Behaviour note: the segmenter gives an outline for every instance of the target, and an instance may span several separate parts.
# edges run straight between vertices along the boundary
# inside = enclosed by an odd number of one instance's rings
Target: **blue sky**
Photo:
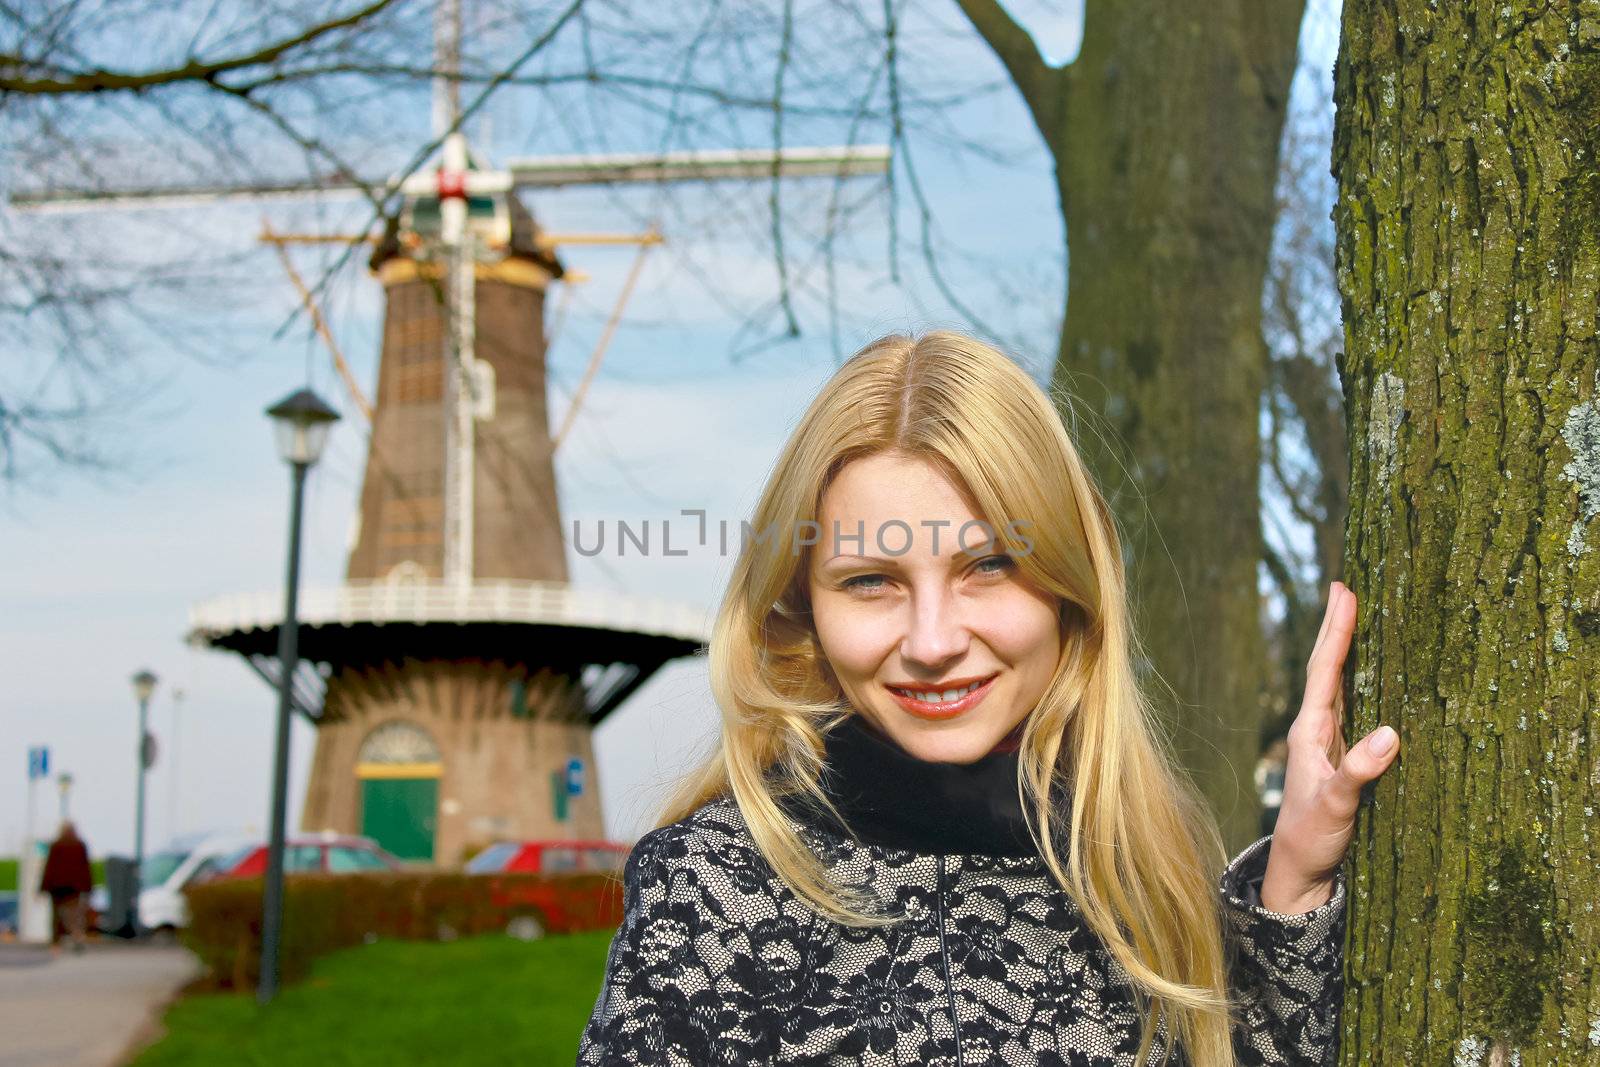
[[[132,848],[136,712],[128,676],[146,666],[161,676],[151,721],[162,751],[149,778],[147,841],[205,829],[263,829],[266,823],[274,695],[239,659],[183,645],[189,606],[217,595],[281,588],[289,474],[277,458],[263,408],[307,380],[346,414],[308,485],[304,577],[307,586],[340,581],[366,449],[358,415],[302,318],[285,337],[271,336],[295,307],[295,295],[270,253],[251,243],[264,208],[246,205],[185,209],[185,233],[246,255],[258,281],[228,306],[194,309],[194,330],[243,339],[244,357],[208,362],[149,352],[164,382],[117,449],[128,459],[124,473],[98,478],[63,472],[48,490],[14,494],[0,522],[0,547],[9,563],[0,579],[0,709],[0,853],[14,852],[23,834],[25,748],[48,743],[56,767],[76,776],[71,810],[96,854]],[[731,359],[745,344],[727,303],[754,309],[777,290],[771,252],[747,238],[765,194],[678,191],[669,211],[649,192],[543,191],[527,202],[548,230],[638,230],[641,218],[663,212],[668,246],[653,255],[557,467],[565,518],[590,532],[600,519],[660,522],[692,507],[735,525],[746,515],[787,432],[836,363],[822,306],[802,294],[803,336]],[[983,258],[951,257],[948,268],[975,310],[1001,324],[1019,358],[1042,375],[1061,313],[1061,224],[1047,159],[1016,96],[1007,91],[965,106],[950,121],[1018,152],[1006,166],[922,152],[922,176],[947,239]],[[666,668],[596,733],[598,772],[611,835],[629,841],[646,827],[665,783],[711,742],[717,718],[698,662]],[[905,286],[887,285],[881,259],[842,267],[840,344],[846,354],[885,331],[968,325],[917,269],[911,251]],[[675,599],[712,612],[732,562],[706,550],[675,558],[587,558],[568,550],[576,585]],[[582,247],[563,252],[566,263],[587,273],[550,353],[553,412],[562,413],[632,258],[632,250]],[[357,271],[341,275],[328,307],[342,347],[369,388],[376,368],[378,286]],[[1076,3],[1010,3],[1054,60],[1072,55],[1080,32]],[[478,136],[496,156],[570,150],[518,127],[525,112],[496,105]],[[264,209],[282,230],[355,224],[360,214],[334,199],[319,205],[276,204]],[[291,760],[291,819],[296,821],[314,740],[311,727],[296,721]],[[948,57],[984,78],[1000,76],[992,54],[973,38],[950,41]],[[886,201],[856,216],[849,238],[863,249],[887,243]],[[820,193],[796,185],[787,211],[801,228],[824,209]],[[55,788],[39,788],[40,830],[54,826]],[[164,215],[144,211],[119,225],[160,229]],[[1309,31],[1332,63],[1330,20]],[[315,272],[318,252],[296,254],[303,271]],[[1327,92],[1309,80],[1297,92]]]

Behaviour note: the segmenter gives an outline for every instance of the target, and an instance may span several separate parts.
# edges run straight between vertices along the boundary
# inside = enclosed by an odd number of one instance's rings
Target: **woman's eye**
[[[988,575],[1002,575],[1008,573],[1015,565],[1015,560],[1007,554],[997,554],[979,560],[973,566],[975,570]],[[845,580],[840,584],[846,590],[864,593],[876,593],[884,588],[885,577],[880,574],[854,576]]]

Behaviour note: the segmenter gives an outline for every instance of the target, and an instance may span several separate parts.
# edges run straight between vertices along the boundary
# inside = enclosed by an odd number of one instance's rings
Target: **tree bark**
[[[960,0],[969,18],[1000,56],[1028,103],[1054,159],[1069,243],[1066,312],[1052,387],[1067,394],[1062,411],[1115,510],[1127,540],[1137,621],[1156,675],[1176,751],[1213,806],[1229,847],[1237,849],[1257,837],[1259,807],[1253,783],[1266,676],[1257,567],[1263,555],[1259,511],[1259,413],[1268,360],[1261,329],[1261,305],[1273,223],[1279,147],[1304,4],[1228,0],[1185,9],[1157,0],[1087,3],[1083,47],[1071,66],[1050,70],[1022,31],[990,0]]]
[[[1499,0],[1492,4],[1346,0],[1336,80],[1337,267],[1347,336],[1342,376],[1353,452],[1346,561],[1360,609],[1353,651],[1352,738],[1386,721],[1401,733],[1400,757],[1359,812],[1352,850],[1352,895],[1342,1047],[1344,1064],[1571,1064],[1600,1062],[1600,853],[1593,830],[1600,793],[1600,676],[1594,655],[1600,612],[1600,425],[1595,324],[1600,275],[1600,7],[1591,0]]]

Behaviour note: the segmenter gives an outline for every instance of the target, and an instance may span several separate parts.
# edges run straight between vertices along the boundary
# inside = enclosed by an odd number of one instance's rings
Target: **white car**
[[[152,931],[174,931],[187,925],[189,916],[182,890],[193,882],[214,872],[228,859],[253,842],[255,836],[241,833],[206,833],[179,837],[163,848],[145,856],[140,874],[139,921],[141,928]],[[91,896],[90,905],[103,915],[109,903],[103,886],[97,886]]]

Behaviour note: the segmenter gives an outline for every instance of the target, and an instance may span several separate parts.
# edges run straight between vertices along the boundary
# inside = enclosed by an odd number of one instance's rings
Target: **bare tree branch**
[[[1305,501],[1306,492],[1299,482],[1288,474],[1282,462],[1282,439],[1285,433],[1280,414],[1277,393],[1273,391],[1266,397],[1266,405],[1269,416],[1265,453],[1269,467],[1291,510],[1299,521],[1309,526],[1315,526],[1320,518]]]
[[[800,329],[789,294],[788,265],[784,249],[781,205],[782,181],[779,166],[775,155],[769,187],[769,203],[772,222],[772,239],[786,329],[790,337],[800,336]],[[793,0],[784,0],[783,7],[782,30],[779,45],[774,86],[773,127],[773,148],[780,152],[783,146],[784,92],[785,75],[792,57],[791,50],[793,35]]]
[[[1000,60],[1026,103],[1041,133],[1049,143],[1055,143],[1060,135],[1059,124],[1064,111],[1072,66],[1052,67],[1046,62],[1030,34],[1007,13],[997,0],[957,0],[962,12]]]
[[[33,69],[37,64],[18,54],[0,54],[0,93],[16,93],[32,95],[55,95],[147,90],[154,87],[184,82],[216,83],[221,76],[232,71],[270,64],[291,52],[338,30],[356,26],[387,8],[399,0],[376,0],[365,7],[308,28],[301,33],[246,54],[208,62],[194,60],[177,67],[141,73],[99,69],[52,77],[29,77],[9,72]]]

